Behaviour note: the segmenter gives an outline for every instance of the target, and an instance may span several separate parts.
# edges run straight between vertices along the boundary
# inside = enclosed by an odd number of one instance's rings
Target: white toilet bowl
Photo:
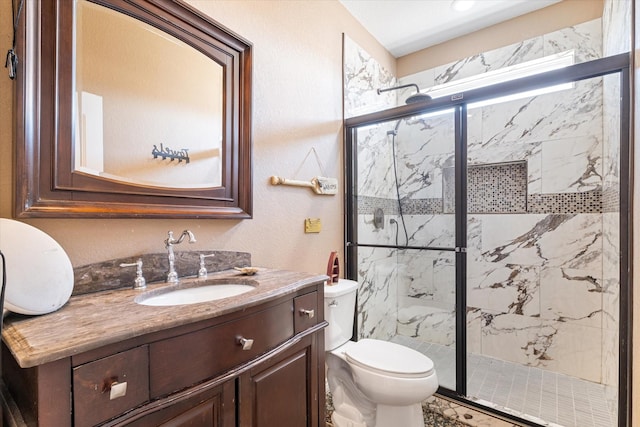
[[[419,352],[397,344],[378,340],[365,339],[358,342],[350,341],[328,353],[327,358],[329,385],[335,389],[340,388],[339,393],[344,393],[347,397],[334,398],[336,414],[333,421],[336,427],[350,426],[375,427],[424,427],[421,402],[437,391],[438,384],[437,377],[431,360]],[[336,381],[335,374],[336,368],[342,371],[340,381]],[[346,370],[350,375],[345,374]]]
[[[334,408],[332,419],[335,427],[424,427],[424,423],[421,403],[437,390],[438,382],[433,363],[428,357],[416,351],[398,344],[374,339],[363,339],[357,342],[351,341],[354,322],[357,282],[349,280],[341,279],[336,283],[324,287],[325,317],[329,324],[325,331],[327,379],[333,400]]]

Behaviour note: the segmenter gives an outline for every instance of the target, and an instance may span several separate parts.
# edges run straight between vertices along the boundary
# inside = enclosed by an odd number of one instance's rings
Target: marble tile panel
[[[619,334],[617,330],[602,330],[602,365],[601,369],[602,373],[602,383],[616,389],[618,385],[619,371],[618,367],[619,363]]]
[[[472,276],[468,275],[467,282],[468,293],[467,298],[468,305],[480,308],[487,311],[532,316],[540,316],[540,268],[536,266],[525,266],[509,264],[491,264],[487,263],[485,272],[478,276]]]
[[[603,299],[602,310],[603,308],[603,317],[602,328],[605,330],[618,330],[620,322],[620,315],[619,311],[620,305],[620,283],[618,278],[608,278],[604,280],[604,291],[602,295]]]
[[[577,214],[575,215],[551,215],[547,216],[550,226],[549,231],[540,236],[537,245],[540,249],[540,258],[544,260],[545,265],[581,270],[590,275],[597,278],[602,278],[602,214]]]
[[[602,267],[601,254],[602,242],[601,237],[602,231],[600,214],[579,214],[577,215],[482,215],[482,258],[486,261],[521,265],[560,266],[576,269],[581,269],[600,278]]]
[[[393,171],[393,152],[387,131],[393,128],[388,124],[382,124],[363,128],[359,128],[357,132],[358,148],[357,146],[358,166],[357,174],[358,180],[358,195],[364,195],[374,197],[396,198],[395,177]]]
[[[357,298],[357,328],[359,338],[388,339],[395,334],[397,314],[397,262],[395,254],[395,250],[360,247],[358,251],[358,279],[359,285]]]
[[[547,34],[543,35],[544,52],[544,56],[560,53],[570,50],[574,50],[575,59],[575,63],[581,63],[597,59],[602,57],[602,20],[598,18],[593,20]]]
[[[541,265],[546,261],[539,256],[538,241],[547,233],[551,233],[569,218],[556,216],[510,214],[512,215],[477,215],[476,218],[480,218],[482,222],[481,235],[482,242],[480,259],[495,263],[522,265]]]
[[[573,88],[542,95],[510,101],[483,107],[483,134],[481,147],[489,149],[497,143],[505,141],[518,141],[518,144],[527,143],[538,143],[544,141],[601,134],[602,124],[602,78],[595,78],[574,83]]]
[[[442,198],[442,169],[447,166],[453,166],[454,140],[453,117],[450,113],[434,117],[424,118],[413,118],[402,121],[398,129],[396,144],[398,175],[401,186],[401,197],[418,198]]]
[[[468,304],[466,312],[467,351],[468,353],[475,354],[482,354],[482,324],[483,320],[482,315],[482,311],[480,308],[474,307],[470,304]]]
[[[482,143],[483,131],[483,109],[480,107],[473,108],[468,108],[467,113],[467,129],[468,157],[471,147],[476,147]]]
[[[404,219],[409,237],[409,243],[413,246],[438,247],[449,248],[455,247],[455,216],[450,214],[448,215],[404,215]],[[404,242],[403,228],[400,219],[398,219],[402,238],[399,238],[400,242]]]
[[[541,327],[541,319],[534,317],[512,314],[493,313],[483,310],[482,337],[482,354],[504,360],[530,366],[539,366],[546,357],[546,351],[551,342],[553,334],[548,331],[542,332]]]
[[[547,369],[590,381],[598,383],[602,380],[601,370],[602,350],[602,329],[565,322],[543,321],[541,336],[545,338],[543,355],[539,358],[543,367]]]
[[[605,1],[604,6],[602,22],[603,32],[603,46],[604,56],[608,56],[631,51],[631,26],[632,20],[631,16],[632,0],[616,0],[614,1]]]
[[[601,130],[598,134],[574,138],[558,139],[542,142],[542,168],[541,172],[542,182],[541,193],[582,192],[602,189],[603,167],[602,161],[603,153]]]
[[[396,105],[396,95],[393,91],[379,95],[376,90],[381,87],[394,86],[396,80],[394,76],[345,34],[343,41],[344,69],[344,105],[345,117],[352,117],[389,108]]]
[[[566,268],[542,268],[540,275],[540,294],[541,318],[597,328],[601,328],[603,313],[602,307],[603,297],[601,279],[594,277],[583,271]]]
[[[430,256],[421,254],[414,251],[407,253],[407,251],[400,251],[398,258],[400,265],[398,273],[399,282],[398,289],[400,295],[405,295],[414,300],[418,299],[423,300],[433,300],[435,296],[434,270],[437,260]]]
[[[619,191],[620,181],[620,118],[618,98],[610,99],[612,93],[613,97],[617,97],[619,93],[619,85],[617,81],[612,82],[613,76],[605,76],[604,79],[605,94],[604,107],[603,137],[604,141],[603,148],[603,188]]]
[[[505,67],[540,58],[544,55],[542,37],[537,37],[504,47],[481,53],[441,66],[434,68],[435,74],[435,82],[437,85],[484,73],[488,71],[497,70]]]
[[[416,338],[425,342],[434,343],[447,346],[455,344],[455,312],[453,311],[433,307],[416,305],[402,308],[398,312],[397,334],[403,335]]]
[[[444,304],[450,310],[455,310],[456,304],[456,267],[455,256],[453,252],[446,252],[436,259],[434,266],[434,280],[435,286],[434,301]]]

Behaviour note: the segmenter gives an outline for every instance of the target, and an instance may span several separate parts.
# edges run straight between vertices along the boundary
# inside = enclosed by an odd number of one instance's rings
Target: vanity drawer
[[[149,385],[148,374],[149,360],[148,346],[144,345],[133,349],[78,366],[73,369],[73,402],[74,426],[92,426],[120,414],[149,400]]]
[[[150,344],[150,393],[153,398],[165,395],[213,377],[269,351],[293,336],[293,302],[290,300],[253,314],[205,329]],[[241,338],[253,340],[252,345],[243,345],[239,342]]]
[[[294,298],[294,329],[296,334],[301,332],[317,324],[318,307],[317,304],[317,292],[313,292]]]

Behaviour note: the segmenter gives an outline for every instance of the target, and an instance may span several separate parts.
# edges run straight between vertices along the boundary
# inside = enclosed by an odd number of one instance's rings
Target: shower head
[[[429,95],[421,93],[419,88],[417,84],[405,84],[407,85],[402,85],[394,87],[386,88],[382,89],[378,88],[376,93],[380,94],[384,92],[401,89],[409,87],[415,87],[416,93],[408,97],[405,102],[407,104],[411,104],[420,102],[424,102],[428,101],[432,99]]]
[[[430,101],[432,98],[427,94],[421,93],[419,92],[415,94],[408,97],[405,101],[406,104],[412,104],[422,102]]]

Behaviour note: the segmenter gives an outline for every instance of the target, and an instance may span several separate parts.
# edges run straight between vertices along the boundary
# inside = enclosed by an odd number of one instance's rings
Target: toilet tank
[[[324,307],[325,319],[329,324],[325,331],[325,351],[329,351],[336,348],[350,340],[352,336],[356,303],[356,296],[358,285],[356,281],[344,279],[339,279],[339,281],[330,285],[325,284],[324,289]]]

